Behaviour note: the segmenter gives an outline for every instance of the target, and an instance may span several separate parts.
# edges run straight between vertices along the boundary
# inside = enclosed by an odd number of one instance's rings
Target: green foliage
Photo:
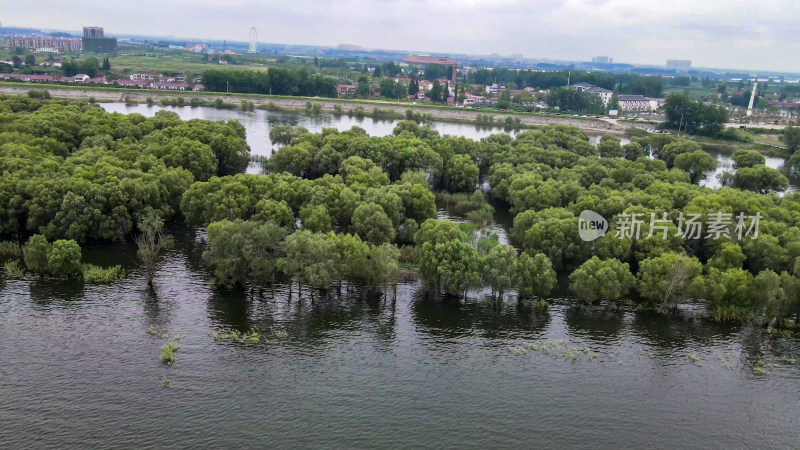
[[[272,67],[265,71],[230,70],[222,69],[209,69],[203,72],[203,84],[207,91],[296,96],[315,97],[315,96],[337,98],[337,79],[317,74],[312,74],[302,69],[287,69]]]
[[[734,162],[734,167],[737,169],[753,167],[757,165],[765,165],[765,157],[758,152],[753,150],[739,149],[733,153],[732,158]]]
[[[702,272],[702,264],[695,258],[673,253],[665,253],[663,255],[643,260],[640,264],[637,276],[639,280],[638,287],[639,294],[645,299],[660,305],[660,310],[667,308],[670,304],[674,304],[691,297],[694,281]]]
[[[204,252],[203,257],[212,271],[216,285],[230,287],[243,285],[249,280],[262,284],[274,283],[279,271],[278,260],[282,255],[281,244],[287,235],[287,230],[272,221],[263,222],[237,220],[233,222],[225,220],[211,223],[207,228],[208,251]]]
[[[0,260],[17,259],[21,259],[23,254],[21,248],[16,242],[8,241],[0,241]]]
[[[24,271],[20,264],[18,260],[12,260],[4,263],[4,269],[7,277],[16,278],[20,278],[24,277]]]
[[[715,158],[704,151],[700,150],[689,153],[682,153],[677,155],[674,160],[674,167],[685,171],[689,173],[692,183],[695,183],[704,177],[705,172],[711,171],[715,169],[717,165]]]
[[[714,136],[719,134],[729,119],[729,114],[726,108],[713,105],[706,105],[700,101],[695,101],[682,94],[672,94],[667,97],[664,107],[667,128],[684,130],[689,133],[702,134]]]
[[[505,245],[498,245],[489,250],[482,262],[480,274],[483,282],[492,288],[493,292],[497,292],[497,297],[502,300],[504,292],[517,286],[519,282],[516,252],[513,247]]]
[[[255,206],[255,213],[251,219],[258,222],[273,222],[279,226],[285,228],[293,228],[295,221],[294,215],[292,209],[284,200],[262,199]]]
[[[47,256],[48,263],[47,268],[49,274],[57,277],[70,276],[74,276],[81,273],[81,249],[77,242],[73,240],[58,240],[52,243]]]
[[[422,225],[414,238],[415,242],[420,246],[426,243],[430,243],[434,245],[446,243],[455,240],[466,241],[467,237],[457,224],[451,221],[434,219],[427,219]]]
[[[447,242],[435,244],[431,242],[425,242],[422,247],[422,253],[419,264],[419,273],[427,284],[450,295],[459,296],[465,293],[479,282],[480,278],[479,270],[480,260],[476,250],[460,240],[454,239]]]
[[[168,342],[161,347],[161,354],[160,358],[163,363],[171,367],[176,361],[175,352],[180,348],[177,344],[172,342]]]
[[[249,331],[243,332],[233,329],[226,329],[219,330],[214,336],[215,341],[232,341],[240,344],[251,345],[260,343],[260,336],[257,330],[253,328]]]
[[[454,192],[463,191],[473,191],[478,181],[479,169],[474,165],[470,155],[454,155],[448,162],[445,169],[445,173],[446,185],[449,190]]]
[[[547,297],[555,286],[557,281],[557,277],[550,260],[546,255],[540,253],[531,258],[526,252],[522,252],[519,257],[517,266],[519,283],[519,294],[520,298],[529,298],[535,296],[541,298]]]
[[[25,265],[29,271],[39,274],[46,274],[48,267],[48,256],[51,249],[51,245],[43,235],[33,235],[22,248]]]
[[[81,266],[81,272],[84,282],[96,284],[103,283],[110,283],[125,278],[126,274],[120,265],[105,268],[90,264],[85,264]]]
[[[595,256],[585,262],[570,275],[570,289],[579,299],[591,302],[602,300],[618,300],[626,296],[635,285],[635,277],[631,274],[629,264],[621,262],[615,259],[602,260]]]
[[[790,125],[784,129],[781,137],[783,141],[786,145],[788,152],[796,154],[798,149],[800,149],[800,128],[796,127]]]
[[[600,156],[606,158],[616,157],[617,158],[622,158],[626,156],[626,152],[620,144],[620,140],[608,134],[604,134],[601,138],[598,148]]]
[[[137,255],[142,264],[145,271],[145,277],[149,286],[152,286],[157,268],[161,258],[162,253],[172,245],[172,238],[164,234],[164,222],[160,215],[152,209],[148,208],[141,214],[138,226],[140,233],[135,239],[137,246]]]
[[[331,230],[331,219],[325,206],[326,205],[308,205],[300,208],[300,216],[303,228],[312,232],[325,232]]]
[[[736,269],[741,269],[746,258],[739,244],[726,242],[722,244],[720,248],[717,252],[708,262],[708,266],[719,270]]]
[[[304,230],[299,230],[289,236],[282,244],[282,248],[285,254],[283,270],[299,283],[323,290],[327,290],[332,282],[341,278],[338,271],[341,267],[337,263],[335,243],[325,237],[325,235]]]
[[[59,100],[42,100],[0,95],[0,111],[14,104],[0,123],[0,159],[4,173],[0,185],[0,233],[39,233],[51,241],[60,238],[74,239],[79,242],[120,240],[132,234],[139,215],[148,207],[158,211],[165,220],[174,219],[183,193],[197,179],[205,179],[216,175],[243,171],[249,162],[249,149],[244,139],[244,129],[238,122],[180,121],[174,113],[162,110],[150,119],[137,114],[126,115],[111,114],[87,103],[70,103]]]
[[[775,169],[769,168],[763,165],[757,165],[753,167],[746,167],[738,170],[734,176],[733,183],[736,188],[749,190],[764,194],[772,192],[783,192],[789,185],[788,180],[785,176]]]
[[[359,235],[362,239],[372,244],[377,245],[394,241],[395,231],[391,220],[386,214],[381,206],[375,203],[363,203],[356,208],[352,216],[351,225],[352,231]]]

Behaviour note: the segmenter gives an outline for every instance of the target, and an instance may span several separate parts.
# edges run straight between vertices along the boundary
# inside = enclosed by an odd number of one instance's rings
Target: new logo
[[[585,210],[580,213],[578,222],[580,238],[585,241],[590,242],[604,235],[609,229],[608,223],[604,217],[593,211]]]

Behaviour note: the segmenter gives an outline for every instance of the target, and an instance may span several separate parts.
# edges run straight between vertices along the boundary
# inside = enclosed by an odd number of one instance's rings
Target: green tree
[[[557,277],[550,260],[547,256],[541,253],[537,254],[532,258],[525,252],[522,252],[518,260],[518,266],[519,294],[520,298],[529,298],[535,296],[542,298],[547,297],[555,286],[557,281]]]
[[[602,260],[595,256],[585,262],[569,276],[570,280],[570,289],[579,299],[591,302],[602,300],[617,300],[626,296],[635,285],[636,281],[630,270],[629,264],[621,262],[615,259]]]
[[[696,183],[700,180],[705,177],[705,173],[713,170],[717,167],[717,162],[715,158],[704,151],[700,150],[689,153],[682,153],[677,155],[674,160],[674,167],[688,172],[692,183]]]
[[[291,228],[295,225],[295,220],[293,212],[290,206],[284,200],[262,199],[255,206],[256,213],[253,215],[252,220],[260,223],[272,222],[283,228]]]
[[[422,247],[422,253],[419,264],[420,274],[427,285],[435,286],[437,291],[443,290],[449,295],[457,296],[466,295],[467,291],[478,283],[480,279],[479,270],[480,262],[476,250],[460,240],[456,239],[437,245],[427,241]]]
[[[147,283],[152,288],[156,271],[161,260],[163,252],[172,245],[172,238],[164,233],[164,222],[157,212],[149,208],[141,217],[137,226],[140,232],[135,240],[138,248],[137,255],[141,262],[144,270]]]
[[[753,191],[764,194],[772,192],[783,192],[789,185],[788,180],[785,176],[775,169],[769,168],[763,165],[758,165],[753,167],[746,167],[738,170],[733,177],[733,183],[734,187]]]
[[[707,264],[709,266],[721,270],[726,270],[732,268],[741,269],[746,259],[741,247],[735,243],[726,242],[721,245],[719,249],[712,258],[710,258]]]
[[[790,153],[796,153],[799,148],[800,150],[800,128],[795,127],[791,125],[784,129],[782,135],[782,139]]]
[[[77,242],[73,240],[56,240],[50,248],[47,257],[48,262],[47,269],[50,275],[61,277],[68,276],[75,276],[81,274],[81,249]]]
[[[620,140],[608,134],[604,134],[601,138],[598,148],[600,155],[605,158],[609,158],[613,157],[617,158],[621,158],[625,157],[625,151],[620,144]]]
[[[48,261],[48,255],[50,252],[51,245],[43,235],[36,234],[30,237],[22,249],[23,255],[23,259],[28,270],[32,272],[42,274],[47,271]]]
[[[30,66],[32,66],[31,67],[36,65],[36,59],[34,55],[33,54],[29,54],[25,56],[25,65]]]
[[[642,297],[659,305],[659,312],[663,311],[670,306],[689,298],[692,292],[692,284],[697,276],[702,273],[702,264],[695,258],[673,253],[666,253],[660,256],[643,260],[640,264],[637,276],[639,280],[638,287],[639,292]]]
[[[453,240],[459,240],[463,242],[467,240],[467,236],[456,223],[447,220],[427,219],[421,226],[414,239],[417,245],[422,246],[426,243],[437,244],[443,244]]]
[[[274,284],[278,269],[278,262],[282,254],[281,243],[287,234],[287,230],[272,222],[263,223],[239,220],[233,221],[224,220],[210,224],[207,228],[207,240],[210,248],[202,255],[212,271],[216,285],[228,287],[241,286],[250,281],[260,284]]]
[[[517,255],[513,247],[506,245],[499,245],[492,248],[485,257],[481,266],[481,280],[492,288],[492,298],[496,292],[498,301],[502,301],[504,294],[507,290],[517,286],[518,282]]]
[[[757,165],[765,165],[765,157],[758,152],[753,150],[739,149],[733,153],[732,158],[734,162],[734,168],[739,169],[753,167]]]
[[[454,155],[447,163],[445,170],[445,182],[449,191],[453,192],[466,191],[473,191],[478,182],[479,170],[469,155]]]
[[[375,245],[379,245],[392,242],[395,236],[395,230],[392,221],[386,214],[381,206],[375,203],[363,203],[356,208],[352,216],[351,224],[352,230],[364,240]]]
[[[642,145],[636,142],[631,142],[622,147],[625,153],[624,158],[631,161],[635,161],[639,158],[648,156],[648,152],[647,152]]]
[[[300,209],[300,217],[303,228],[309,231],[318,233],[330,231],[332,226],[330,217],[327,209],[325,205],[306,205]]]
[[[337,253],[335,243],[324,235],[304,230],[298,230],[288,236],[282,244],[282,248],[285,255],[282,265],[284,272],[300,284],[324,290],[328,289],[333,282],[339,279],[340,264],[337,260]]]

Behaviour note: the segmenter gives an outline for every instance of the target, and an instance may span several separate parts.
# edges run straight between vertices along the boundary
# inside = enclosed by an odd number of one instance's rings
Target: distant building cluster
[[[613,58],[606,56],[596,56],[592,58],[592,63],[603,64],[609,64],[613,63]]]
[[[83,38],[56,38],[49,36],[14,36],[7,38],[7,48],[14,48],[20,47],[30,52],[41,53],[79,52],[96,53],[111,53],[117,50],[117,38],[113,37],[105,37],[103,27],[83,27]]]
[[[578,83],[569,86],[568,85],[569,89],[575,90],[579,92],[595,94],[599,95],[602,99],[606,107],[609,103],[613,95],[613,91],[597,86],[592,85],[588,83]]]
[[[10,48],[20,47],[28,51],[38,53],[80,52],[82,49],[82,43],[81,39],[67,38],[55,38],[44,36],[36,36],[34,37],[11,37],[7,39],[7,46]]]
[[[165,76],[159,73],[137,73],[132,74],[127,78],[110,80],[104,75],[92,78],[85,74],[78,74],[74,76],[43,75],[31,74],[0,73],[0,80],[15,80],[25,82],[39,82],[43,83],[50,82],[115,85],[121,87],[132,87],[146,89],[185,91],[204,91],[201,77],[195,77],[192,83],[187,83],[186,74],[177,74],[173,76]]]
[[[692,61],[690,60],[686,60],[668,59],[665,65],[669,68],[672,68],[686,70],[691,69]]]
[[[652,98],[639,95],[630,95],[620,94],[617,99],[619,104],[620,110],[634,112],[655,111],[662,107],[666,100],[663,98]],[[568,88],[581,92],[596,94],[600,96],[603,101],[605,106],[608,107],[614,94],[613,91],[586,83],[578,83],[568,86]]]

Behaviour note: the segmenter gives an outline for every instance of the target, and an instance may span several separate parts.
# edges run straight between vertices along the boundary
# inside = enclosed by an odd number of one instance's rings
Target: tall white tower
[[[746,114],[748,117],[752,115],[753,111],[754,103],[756,96],[758,80],[757,75],[752,90],[751,96]]]

